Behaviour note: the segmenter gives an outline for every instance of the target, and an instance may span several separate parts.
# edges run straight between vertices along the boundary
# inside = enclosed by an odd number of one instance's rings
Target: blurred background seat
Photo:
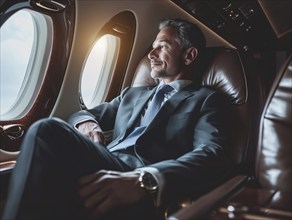
[[[256,157],[254,161],[255,167],[254,175],[250,177],[248,182],[235,190],[235,186],[243,176],[236,176],[207,195],[197,200],[189,207],[174,214],[168,219],[185,219],[250,219],[292,219],[292,162],[291,158],[292,152],[292,61],[292,55],[291,55],[278,73],[272,86],[262,113],[259,128]],[[234,191],[232,196],[226,197],[231,191]]]

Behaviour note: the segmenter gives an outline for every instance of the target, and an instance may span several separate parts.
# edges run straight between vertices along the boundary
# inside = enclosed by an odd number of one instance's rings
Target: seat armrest
[[[248,176],[242,175],[238,175],[227,181],[221,185],[210,192],[194,201],[191,205],[185,208],[183,208],[169,217],[168,216],[168,220],[187,220],[198,219],[209,211],[211,210],[222,201],[229,197],[230,196],[241,188],[248,182],[249,178]]]
[[[4,173],[12,171],[16,163],[17,158],[19,154],[19,151],[15,152],[11,152],[0,149],[0,174],[2,175]]]

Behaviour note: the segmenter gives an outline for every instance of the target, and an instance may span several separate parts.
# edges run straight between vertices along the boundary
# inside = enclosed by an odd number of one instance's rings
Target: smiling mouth
[[[153,61],[151,61],[151,68],[158,67],[156,66],[160,66],[163,64],[161,62]]]

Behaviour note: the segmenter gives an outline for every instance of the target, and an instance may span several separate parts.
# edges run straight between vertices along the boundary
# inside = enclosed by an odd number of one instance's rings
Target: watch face
[[[158,186],[158,185],[154,177],[149,173],[144,173],[142,177],[142,184],[144,185],[145,189],[150,190],[148,191],[153,191],[157,190]]]

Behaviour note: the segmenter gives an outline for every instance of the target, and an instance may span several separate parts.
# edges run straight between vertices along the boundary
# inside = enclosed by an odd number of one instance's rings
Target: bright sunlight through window
[[[81,93],[84,104],[89,108],[99,103],[103,100],[103,96],[107,90],[107,86],[110,81],[112,74],[114,65],[116,61],[117,54],[119,46],[119,38],[112,35],[107,34],[102,37],[96,42],[91,51],[86,61],[83,71],[81,82]]]

